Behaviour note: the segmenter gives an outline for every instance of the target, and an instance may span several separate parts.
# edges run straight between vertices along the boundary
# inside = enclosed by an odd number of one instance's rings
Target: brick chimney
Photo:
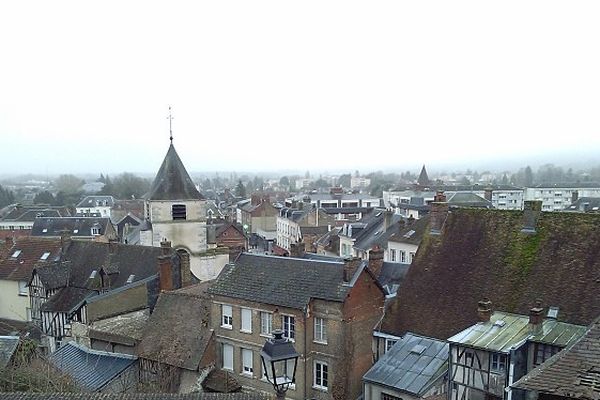
[[[108,243],[109,253],[111,254],[115,254],[118,246],[118,241],[114,239],[109,239]]]
[[[304,256],[306,249],[305,243],[302,241],[299,242],[290,244],[290,257],[302,258]]]
[[[576,190],[575,190],[572,192],[571,203],[575,203],[578,200],[579,196],[579,192]]]
[[[384,250],[380,246],[376,245],[369,251],[368,266],[369,268],[374,275],[379,278],[382,269],[384,257]]]
[[[361,264],[362,264],[363,260],[357,257],[353,257],[344,260],[344,262],[343,281],[347,283],[351,281],[356,271]]]
[[[543,329],[544,313],[544,309],[541,305],[541,301],[537,300],[535,306],[530,309],[529,316],[529,329],[531,333],[536,334],[541,333]]]
[[[484,198],[489,201],[492,201],[493,188],[485,188],[484,193]]]
[[[524,201],[523,222],[523,227],[521,232],[531,234],[536,234],[536,229],[537,223],[541,213],[542,205],[542,201]]]
[[[166,291],[173,290],[175,285],[174,284],[173,270],[172,266],[171,257],[168,255],[162,255],[158,257],[159,281],[159,291]]]
[[[487,298],[484,298],[484,299],[478,302],[477,312],[478,314],[478,318],[480,322],[489,322],[491,316],[493,312],[492,306],[492,302]]]
[[[439,191],[435,194],[434,200],[431,204],[430,219],[430,234],[435,235],[441,234],[442,229],[448,214],[448,204],[446,200],[446,197],[443,192]]]

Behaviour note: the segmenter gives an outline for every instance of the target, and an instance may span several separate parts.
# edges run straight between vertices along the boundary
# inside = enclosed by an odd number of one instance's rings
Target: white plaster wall
[[[27,321],[27,308],[30,306],[29,295],[19,295],[19,285],[17,281],[0,280],[0,318],[22,321]]]
[[[229,254],[218,254],[216,255],[198,257],[190,257],[190,268],[193,275],[200,280],[203,281],[215,279],[220,273],[223,268],[229,261]]]

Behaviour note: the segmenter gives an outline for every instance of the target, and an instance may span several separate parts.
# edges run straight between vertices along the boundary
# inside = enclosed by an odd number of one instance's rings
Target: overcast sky
[[[168,105],[173,107],[174,144],[189,171],[312,169],[342,170],[413,167],[417,172],[423,162],[434,167],[451,161],[468,167],[482,160],[514,160],[525,165],[536,154],[551,162],[561,153],[598,162],[600,144],[600,2],[596,1],[350,1],[110,1],[94,2],[78,1],[3,1],[0,6],[0,173],[37,172],[156,172],[168,147]]]

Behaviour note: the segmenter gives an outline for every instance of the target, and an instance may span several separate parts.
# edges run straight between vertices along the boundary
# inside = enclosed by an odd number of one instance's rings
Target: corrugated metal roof
[[[448,357],[448,344],[443,341],[419,336],[408,333],[394,345],[364,376],[365,381],[385,386],[419,396],[440,376],[440,371],[445,370]]]
[[[7,366],[19,344],[19,336],[0,336],[0,368],[3,368]]]
[[[91,391],[95,391],[99,390],[129,367],[136,361],[137,357],[118,353],[111,353],[93,350],[73,342],[68,342],[50,356],[50,362],[60,370],[73,378],[77,385],[86,390]]]
[[[544,319],[541,332],[537,334],[533,334],[529,325],[529,317],[522,315],[503,312],[493,312],[489,322],[480,322],[462,331],[448,339],[449,342],[461,344],[466,346],[484,349],[497,352],[508,353],[511,348],[515,348],[527,340],[542,343],[551,344],[562,347],[566,347],[585,333],[586,327],[557,321],[552,319]]]

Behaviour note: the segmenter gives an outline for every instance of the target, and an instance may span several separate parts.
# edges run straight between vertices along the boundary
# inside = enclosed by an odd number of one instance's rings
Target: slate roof
[[[384,212],[372,222],[356,236],[356,240],[354,244],[354,248],[366,251],[377,245],[383,248],[387,247],[386,245],[391,235],[397,232],[400,228],[399,222],[404,219],[401,215],[395,214],[390,215],[390,225],[384,230]]]
[[[72,311],[86,298],[98,292],[90,289],[69,286],[60,288],[48,301],[41,305],[41,311],[46,312],[63,312],[67,313]]]
[[[562,321],[583,325],[589,324],[600,312],[600,304],[597,300],[600,295],[600,233],[600,215],[577,213],[541,213],[537,225],[537,233],[532,235],[521,232],[524,220],[522,211],[491,210],[462,208],[453,210],[449,213],[440,235],[425,234],[418,251],[397,295],[386,312],[382,325],[382,331],[400,336],[407,331],[442,339],[449,337],[477,322],[477,302],[487,296],[492,301],[495,309],[526,315],[538,298],[542,305],[559,307],[560,313],[558,318]]]
[[[99,227],[99,235],[104,235],[107,231],[110,222],[110,218],[94,217],[66,217],[62,218],[50,217],[40,217],[35,220],[31,230],[31,236],[60,237],[66,231],[71,237],[83,236],[87,237],[92,235],[92,227]]]
[[[196,188],[192,180],[177,153],[172,143],[154,180],[150,190],[146,198],[149,200],[200,200],[204,198]]]
[[[449,207],[474,207],[489,208],[493,208],[492,202],[474,193],[464,192],[458,192],[451,195],[448,199],[448,203]]]
[[[390,235],[388,240],[394,242],[410,244],[415,245],[419,245],[423,237],[429,226],[429,215],[428,215],[416,220],[407,219],[404,223],[399,223],[398,229]]]
[[[401,263],[383,262],[382,268],[379,275],[378,279],[381,285],[385,288],[387,288],[387,293],[392,294],[396,293],[397,289],[401,284],[409,269],[410,264],[405,263]]]
[[[103,206],[104,207],[110,207],[114,206],[115,200],[113,196],[91,195],[83,198],[76,206],[76,208],[90,208]]]
[[[582,197],[565,208],[566,211],[589,212],[600,212],[600,197]]]
[[[242,253],[234,263],[226,265],[213,285],[209,290],[210,294],[243,299],[256,302],[299,309],[303,309],[312,298],[343,302],[349,290],[349,285],[344,285],[343,276],[344,264],[339,262],[317,261],[295,258]]]
[[[33,237],[20,237],[15,239],[11,246],[5,252],[5,257],[0,256],[0,280],[29,281],[32,272],[35,266],[38,265],[55,261],[60,256],[61,250],[61,244],[60,239],[56,239]],[[46,253],[49,253],[44,261],[42,258]],[[19,252],[17,257],[12,257],[18,250]]]
[[[0,393],[1,400],[270,400],[274,396],[264,393],[197,393],[181,394],[159,393],[123,393],[119,394],[113,393],[34,393],[30,392],[4,393]]]
[[[420,336],[408,333],[379,359],[363,377],[364,381],[390,388],[417,396],[421,396],[447,371],[448,353],[448,344],[444,341]]]
[[[19,204],[11,206],[13,208],[7,208],[7,213],[2,217],[2,221],[28,222],[32,222],[39,217],[67,217],[71,215],[67,207],[62,207],[64,206],[57,207],[45,205],[41,205],[23,206]]]
[[[490,316],[490,321],[477,323],[449,338],[448,342],[470,347],[508,354],[512,348],[516,348],[526,340],[539,343],[551,344],[560,347],[566,347],[579,339],[586,331],[587,327],[557,321],[553,319],[544,319],[541,332],[537,334],[532,334],[529,324],[529,316],[501,312],[495,312]]]
[[[20,338],[17,336],[0,336],[0,370],[6,367],[10,363],[11,359],[19,344]]]
[[[531,390],[556,396],[571,398],[600,400],[600,322],[598,318],[589,328],[581,339],[568,348],[560,352],[535,369],[515,383],[511,387],[519,389]]]
[[[137,353],[139,357],[194,371],[199,369],[201,360],[213,336],[213,332],[210,326],[210,316],[211,302],[206,292],[213,281],[206,281],[179,290],[161,293],[149,320],[137,349]]]
[[[136,362],[136,357],[124,354],[103,352],[89,349],[84,346],[71,342],[67,342],[49,357],[49,362],[62,372],[70,376],[77,385],[83,389],[89,391],[96,391],[100,390]]]

